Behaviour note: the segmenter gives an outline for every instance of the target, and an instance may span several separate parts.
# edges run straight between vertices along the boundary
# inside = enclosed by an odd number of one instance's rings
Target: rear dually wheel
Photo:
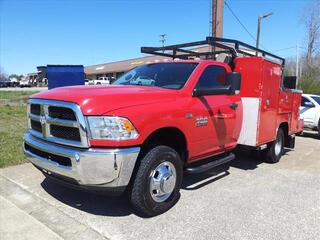
[[[266,148],[265,160],[266,162],[271,163],[275,163],[279,162],[280,159],[283,154],[284,150],[285,137],[284,132],[282,128],[279,128],[277,132],[276,138],[273,142],[269,144],[267,150]]]

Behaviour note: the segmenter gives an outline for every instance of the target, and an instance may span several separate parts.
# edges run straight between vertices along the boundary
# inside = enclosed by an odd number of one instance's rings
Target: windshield
[[[310,97],[314,100],[320,105],[320,96],[312,96]]]
[[[197,65],[197,63],[156,63],[150,64],[142,65],[133,69],[116,80],[112,85],[134,85],[151,86],[155,86],[170,89],[180,89],[184,86],[186,82]]]

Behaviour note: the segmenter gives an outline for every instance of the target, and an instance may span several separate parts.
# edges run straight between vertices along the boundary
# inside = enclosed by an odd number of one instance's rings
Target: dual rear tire
[[[285,135],[283,129],[281,128],[279,128],[277,132],[276,139],[272,143],[268,144],[268,147],[264,151],[263,157],[265,162],[271,163],[275,163],[279,162],[280,159],[284,152],[285,139]]]

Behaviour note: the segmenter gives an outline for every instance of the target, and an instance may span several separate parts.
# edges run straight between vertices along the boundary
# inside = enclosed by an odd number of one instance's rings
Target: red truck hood
[[[31,98],[44,99],[63,101],[76,103],[80,106],[84,115],[102,115],[106,113],[117,109],[146,104],[149,104],[166,101],[173,101],[177,94],[177,91],[155,87],[133,86],[115,86],[80,86],[64,87],[38,93],[31,96]]]

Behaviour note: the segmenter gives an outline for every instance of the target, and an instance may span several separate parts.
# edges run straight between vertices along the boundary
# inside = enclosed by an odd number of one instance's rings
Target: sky
[[[0,66],[8,74],[24,74],[36,71],[36,66],[51,64],[76,64],[89,65],[98,64],[138,57],[142,56],[140,46],[161,46],[159,34],[166,33],[167,45],[202,40],[209,35],[210,0],[0,0]],[[301,19],[302,12],[311,0],[225,0],[233,11],[250,33],[250,36],[238,22],[225,5],[224,10],[224,16],[223,37],[232,38],[254,45],[257,28],[257,16],[270,12],[274,12],[272,16],[262,20],[260,40],[261,47],[283,57],[294,57],[296,53],[295,47],[298,43],[302,47],[306,47],[306,31]],[[306,51],[300,47],[300,52]],[[290,49],[278,51],[286,48]]]

